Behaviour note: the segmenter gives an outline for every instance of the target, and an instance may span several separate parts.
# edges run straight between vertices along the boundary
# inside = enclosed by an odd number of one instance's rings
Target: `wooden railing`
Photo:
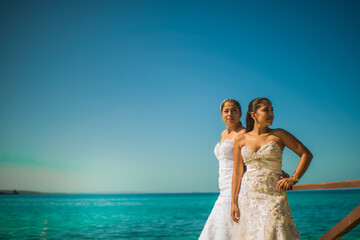
[[[360,224],[360,205],[359,205],[353,210],[344,218],[332,228],[324,235],[319,240],[330,240],[339,239],[349,232],[358,225]],[[301,184],[293,186],[293,190],[316,190],[335,189],[356,188],[360,188],[360,179],[358,180],[354,180],[335,182],[330,182],[310,184]]]

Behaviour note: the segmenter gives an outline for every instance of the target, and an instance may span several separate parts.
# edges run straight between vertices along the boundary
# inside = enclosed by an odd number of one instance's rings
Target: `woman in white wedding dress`
[[[286,194],[286,190],[290,189],[293,185],[297,183],[307,169],[312,159],[312,155],[308,149],[298,140],[294,136],[282,129],[270,129],[274,118],[273,109],[270,101],[265,98],[257,98],[250,102],[246,118],[246,133],[237,136],[234,143],[234,166],[232,182],[231,215],[234,222],[238,223],[237,228],[235,232],[234,239],[250,240],[266,240],[270,239],[285,240],[300,239],[299,233],[296,227],[291,214]],[[284,178],[280,178],[282,171],[282,155],[284,147],[288,147],[300,157],[300,161],[297,168],[292,177]],[[246,173],[244,170],[246,166]]]
[[[229,240],[234,239],[233,237],[237,229],[237,224],[232,221],[230,213],[231,203],[231,183],[234,163],[233,159],[234,155],[233,149],[234,145],[234,140],[237,135],[245,133],[245,129],[240,122],[241,112],[241,105],[234,99],[225,99],[220,106],[221,115],[226,125],[226,129],[221,133],[221,140],[215,147],[214,152],[219,161],[219,184],[220,194],[207,220],[199,238],[201,240]]]
[[[214,152],[219,161],[219,184],[220,194],[207,220],[199,238],[201,240],[225,240],[232,239],[233,232],[236,228],[236,224],[232,221],[230,213],[231,199],[231,182],[233,170],[233,146],[236,135],[241,132],[245,133],[245,129],[240,122],[241,112],[240,104],[234,99],[227,99],[222,102],[220,107],[222,119],[223,119],[226,125],[226,129],[221,133],[221,140],[215,147]]]

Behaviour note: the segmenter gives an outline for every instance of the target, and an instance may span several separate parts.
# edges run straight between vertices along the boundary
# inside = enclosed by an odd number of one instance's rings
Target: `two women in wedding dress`
[[[311,154],[302,143],[289,133],[281,129],[269,129],[274,117],[271,102],[265,98],[257,98],[250,102],[246,118],[246,131],[238,121],[241,115],[241,109],[236,100],[230,99],[224,101],[221,106],[222,116],[228,128],[223,132],[221,142],[216,145],[215,154],[219,160],[219,180],[220,194],[201,234],[199,239],[299,239],[299,235],[291,215],[285,191],[291,188],[305,172],[312,158]],[[284,177],[281,169],[282,153],[285,146],[300,156],[300,162],[292,177]],[[232,178],[232,185],[229,179],[230,174]],[[232,188],[230,195],[228,189]],[[228,202],[231,195],[231,203]],[[231,210],[229,215],[230,205]]]

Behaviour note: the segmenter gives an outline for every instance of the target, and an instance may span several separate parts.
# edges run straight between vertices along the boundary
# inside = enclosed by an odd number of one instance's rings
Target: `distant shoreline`
[[[43,192],[34,191],[22,190],[0,190],[0,194],[9,194],[13,195],[22,194],[43,194]]]
[[[139,192],[137,193],[131,192],[127,193],[123,192],[122,193],[116,192],[111,193],[111,192],[104,193],[98,192],[99,193],[94,192],[84,193],[77,193],[71,192],[73,193],[59,192],[44,192],[25,190],[0,190],[0,195],[13,195],[36,194],[53,195],[57,194],[72,195],[194,195],[215,194],[219,194],[219,192],[181,192],[175,193],[177,192],[163,193],[159,192],[155,193],[143,192],[144,193]],[[360,190],[360,188],[356,188],[348,189],[350,188],[345,188],[343,189],[338,189],[316,190],[310,190],[292,191],[288,191],[288,193],[313,192],[320,192],[339,191],[343,191],[345,190],[350,191],[355,190]]]

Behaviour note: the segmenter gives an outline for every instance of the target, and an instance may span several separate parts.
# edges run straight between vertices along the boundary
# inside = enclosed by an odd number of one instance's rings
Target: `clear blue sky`
[[[218,162],[212,151],[225,126],[220,117],[219,104],[226,98],[238,98],[245,114],[249,100],[261,96],[270,97],[275,109],[274,127],[281,127],[295,135],[312,151],[314,158],[310,168],[301,181],[305,183],[358,179],[360,167],[359,154],[360,116],[359,98],[360,88],[360,1],[354,1],[147,1],[0,1],[0,189],[18,189],[54,192],[217,192]],[[296,169],[299,158],[287,149],[283,159],[284,170],[291,174]]]

